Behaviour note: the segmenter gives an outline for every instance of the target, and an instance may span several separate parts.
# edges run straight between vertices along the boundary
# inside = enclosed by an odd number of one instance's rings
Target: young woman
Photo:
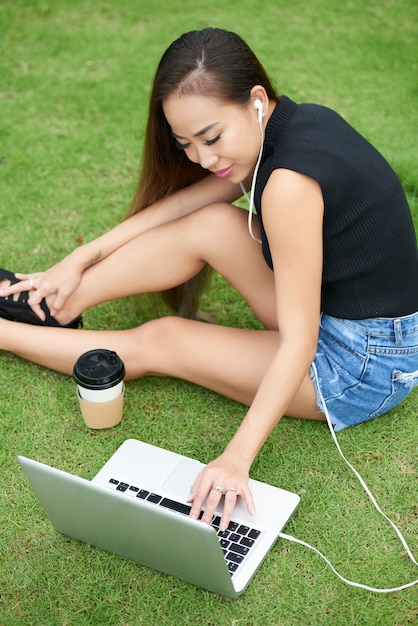
[[[338,115],[327,108],[309,104],[299,105],[275,92],[262,66],[239,36],[216,28],[184,34],[168,48],[158,67],[151,96],[141,177],[130,217],[108,233],[79,248],[48,271],[27,275],[1,274],[0,348],[70,375],[78,355],[99,345],[116,351],[124,359],[128,379],[146,375],[168,375],[192,381],[250,406],[248,413],[224,452],[204,469],[191,488],[192,516],[196,516],[207,498],[204,521],[208,521],[223,494],[225,498],[222,526],[227,526],[238,495],[243,498],[250,512],[255,510],[247,479],[251,463],[282,415],[324,420],[325,403],[336,431],[381,415],[403,400],[418,382],[418,269],[416,239],[409,209],[399,181],[382,156]],[[178,316],[164,317],[127,331],[93,331],[77,329],[82,311],[99,303],[133,294],[166,290]],[[193,319],[207,264],[225,277],[250,305],[266,329],[261,331],[222,327]],[[242,194],[241,185],[250,190],[257,217],[230,204]]]

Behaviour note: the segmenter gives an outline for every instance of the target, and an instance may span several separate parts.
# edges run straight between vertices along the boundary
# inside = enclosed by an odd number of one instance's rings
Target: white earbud
[[[263,152],[264,140],[264,131],[262,121],[264,115],[262,102],[258,97],[253,104],[257,111],[257,118],[260,134],[260,148],[252,179],[249,201],[248,220],[248,229],[250,234],[253,239],[261,244],[263,242],[254,235],[252,228],[252,221],[254,209],[255,186],[258,172]],[[242,188],[245,194],[245,190],[241,183]]]
[[[254,102],[254,107],[257,109],[258,115],[257,119],[259,124],[261,124],[263,116],[263,107],[262,103],[260,99],[256,99]]]

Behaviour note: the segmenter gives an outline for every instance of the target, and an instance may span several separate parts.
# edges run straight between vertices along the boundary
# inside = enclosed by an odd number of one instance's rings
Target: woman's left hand
[[[204,503],[207,498],[204,514],[201,518],[203,522],[210,523],[223,495],[224,497],[223,509],[220,526],[221,530],[226,530],[231,518],[238,496],[243,497],[248,511],[252,516],[255,512],[253,498],[248,483],[249,466],[240,459],[225,452],[216,459],[208,464],[200,473],[192,486],[188,502],[192,503],[190,516],[195,519],[199,518]]]

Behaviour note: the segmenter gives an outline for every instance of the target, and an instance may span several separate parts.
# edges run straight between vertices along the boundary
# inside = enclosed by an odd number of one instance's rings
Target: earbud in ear
[[[263,116],[263,107],[262,103],[260,99],[256,99],[254,102],[254,106],[257,110],[258,114],[258,123],[261,124]]]

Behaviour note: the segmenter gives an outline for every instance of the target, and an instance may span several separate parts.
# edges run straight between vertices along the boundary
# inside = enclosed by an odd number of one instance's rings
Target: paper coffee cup
[[[125,374],[125,368],[123,362],[115,352],[105,349],[95,349],[82,354],[78,359],[74,367],[73,376],[77,384],[77,394],[83,418],[88,427],[97,429],[108,428],[120,423],[123,411],[124,389],[123,379]]]
[[[94,429],[104,429],[113,427],[120,423],[123,415],[124,391],[124,386],[122,392],[118,397],[112,400],[104,402],[93,402],[83,399],[77,392],[80,407],[83,419],[87,427]]]
[[[123,381],[114,386],[106,389],[102,389],[98,390],[94,389],[89,389],[77,384],[78,392],[81,398],[90,402],[104,403],[113,400],[119,396],[122,392],[123,388]]]

